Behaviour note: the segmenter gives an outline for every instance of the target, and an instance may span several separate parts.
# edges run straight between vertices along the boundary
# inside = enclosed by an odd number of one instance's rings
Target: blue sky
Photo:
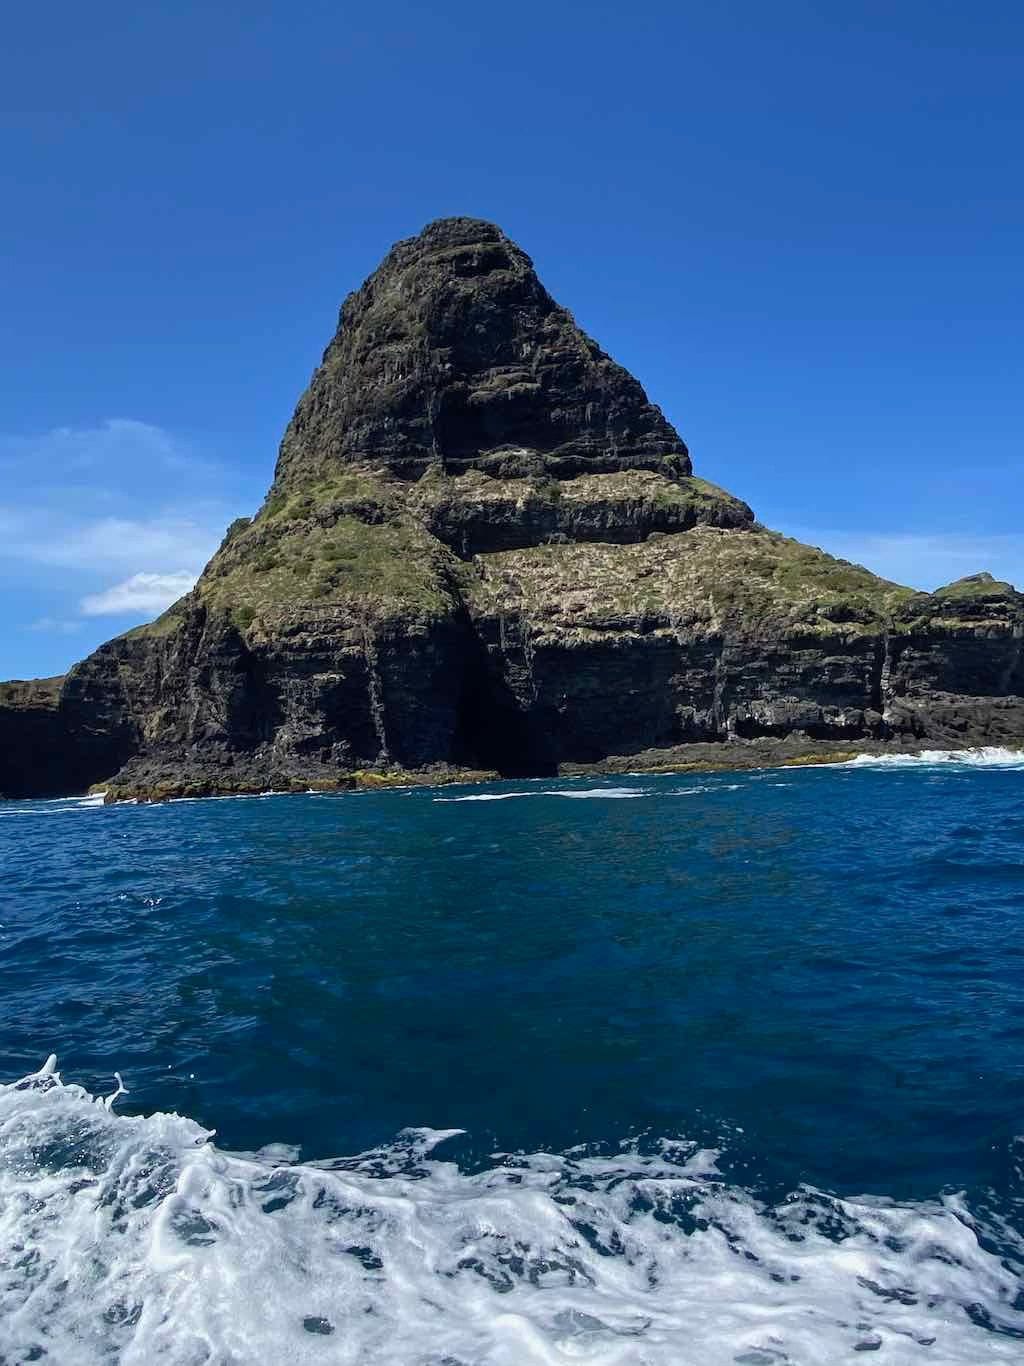
[[[282,428],[334,328],[338,304],[394,242],[441,214],[467,213],[496,220],[533,256],[545,283],[607,350],[636,373],[689,443],[697,471],[747,498],[763,521],[923,588],[984,568],[1024,585],[1022,502],[1024,243],[1024,6],[1006,2],[773,3],[477,4],[152,3],[15,7],[5,17],[0,163],[4,183],[0,283],[0,678],[58,673],[101,641],[150,616],[192,581],[232,517],[254,511],[268,485]]]

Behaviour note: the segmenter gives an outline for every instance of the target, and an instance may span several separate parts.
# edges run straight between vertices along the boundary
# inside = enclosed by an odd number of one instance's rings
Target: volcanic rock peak
[[[285,434],[276,470],[276,485],[292,487],[336,473],[338,464],[373,464],[403,479],[418,478],[429,468],[455,474],[474,467],[499,476],[544,475],[562,478],[640,468],[677,476],[692,472],[686,446],[639,383],[597,346],[543,288],[529,257],[493,224],[461,216],[432,222],[418,236],[395,245],[377,270],[342,306],[338,329]]]

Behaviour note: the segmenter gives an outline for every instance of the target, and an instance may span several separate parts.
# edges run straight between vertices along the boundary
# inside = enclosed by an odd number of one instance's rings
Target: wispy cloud
[[[118,631],[156,615],[190,588],[217,547],[229,521],[259,505],[267,472],[216,459],[192,441],[151,423],[129,418],[113,418],[77,428],[65,426],[30,435],[0,434],[0,579],[19,588],[0,603],[0,626],[16,627],[18,636],[8,636],[6,669],[21,673],[36,658],[49,673],[68,647],[56,644],[78,623],[82,628],[81,651],[99,644],[98,626],[112,630],[102,619],[115,617]],[[29,651],[25,632],[31,631],[40,644]],[[55,644],[47,653],[41,644],[49,635]]]
[[[218,544],[220,533],[248,491],[239,486],[249,483],[236,468],[224,466],[194,451],[183,439],[155,425],[118,417],[87,428],[60,427],[34,436],[0,435],[0,471],[4,476],[4,496],[0,501],[0,556],[56,567],[101,572],[130,568],[150,572],[175,571],[185,567],[199,571]],[[259,492],[254,486],[248,498],[255,501]]]
[[[929,534],[815,530],[804,527],[784,527],[788,534],[817,546],[836,556],[861,564],[885,578],[920,589],[931,590],[965,576],[984,571],[1024,589],[1024,535],[1006,534],[987,535],[954,532]]]
[[[140,572],[100,593],[87,595],[81,601],[81,610],[84,616],[139,614],[158,614],[194,587],[197,575],[186,570],[172,573],[158,573]]]
[[[39,618],[29,624],[27,629],[33,632],[60,635],[73,635],[81,631],[83,623],[79,621],[48,617]]]
[[[36,507],[9,508],[0,506],[0,555],[58,568],[104,572],[141,564],[158,571],[188,567],[199,572],[215,550],[223,531],[224,511],[216,510],[211,520],[202,521],[170,514],[143,518],[106,517],[76,520],[70,510],[49,511]]]
[[[0,434],[0,469],[8,474],[28,473],[33,483],[44,482],[48,475],[61,481],[76,480],[93,483],[97,477],[107,481],[115,474],[126,475],[134,481],[145,480],[155,469],[167,472],[178,470],[217,472],[219,465],[198,455],[185,440],[159,426],[129,418],[110,418],[91,426],[74,427],[64,426],[29,435]]]

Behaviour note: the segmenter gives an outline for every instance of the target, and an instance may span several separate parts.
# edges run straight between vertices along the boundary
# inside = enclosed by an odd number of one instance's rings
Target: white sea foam
[[[630,799],[643,797],[651,794],[642,789],[618,787],[607,788],[546,790],[472,794],[456,797],[435,797],[434,802],[447,803],[500,801],[516,798],[539,797],[561,797],[575,799]]]
[[[960,750],[924,750],[917,754],[895,754],[887,755],[861,754],[837,767],[912,767],[946,765],[1024,769],[1024,751],[989,746]]]
[[[95,810],[104,807],[104,793],[98,793],[85,796],[44,799],[38,800],[31,806],[4,806],[0,811],[0,816],[35,815],[61,815],[76,811]]]
[[[730,792],[740,790],[743,784],[739,783],[718,783],[703,784],[670,790],[666,795],[679,796],[689,796],[707,793],[723,792]]]
[[[241,1366],[293,1363],[407,1366],[534,1366],[581,1362],[620,1366],[838,1366],[875,1349],[886,1363],[1019,1363],[1024,1314],[1012,1304],[1020,1284],[1006,1263],[980,1246],[970,1214],[957,1198],[905,1205],[879,1199],[839,1199],[805,1188],[773,1208],[718,1177],[714,1153],[672,1144],[645,1156],[630,1148],[604,1158],[585,1151],[499,1158],[485,1172],[465,1173],[434,1154],[445,1133],[409,1130],[387,1149],[333,1162],[294,1164],[286,1148],[245,1155],[221,1152],[198,1124],[170,1113],[130,1119],[58,1077],[52,1059],[38,1075],[0,1090],[0,1360],[90,1366],[94,1363]]]
[[[489,802],[531,797],[537,798],[558,797],[574,799],[606,799],[610,800],[635,799],[660,795],[689,796],[710,792],[737,791],[743,785],[739,783],[712,783],[672,789],[667,792],[652,788],[648,789],[633,787],[605,787],[570,789],[549,789],[532,791],[492,792],[477,793],[455,797],[435,797],[433,801],[441,803]]]

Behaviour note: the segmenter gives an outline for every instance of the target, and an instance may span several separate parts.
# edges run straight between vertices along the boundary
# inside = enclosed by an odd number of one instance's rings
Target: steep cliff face
[[[0,684],[0,796],[16,795],[27,796],[48,795],[66,781],[69,739],[59,707],[61,678],[16,681]]]
[[[480,579],[471,596],[477,629],[514,718],[527,718],[521,742],[532,745],[535,767],[710,742],[736,743],[798,736],[810,742],[883,741],[929,737],[962,743],[1003,743],[1024,740],[1024,699],[1020,672],[1024,599],[1003,584],[999,595],[920,595],[768,531],[704,528],[626,548],[601,545],[545,547],[488,558],[477,565]]]
[[[914,592],[757,526],[747,504],[694,476],[685,446],[636,381],[599,350],[545,292],[525,255],[490,224],[446,219],[399,246],[342,309],[339,330],[284,436],[273,486],[257,516],[235,522],[194,590],[155,622],[105,645],[30,708],[55,760],[32,779],[26,745],[10,739],[0,752],[0,792],[65,791],[102,779],[118,796],[339,785],[359,775],[481,771],[540,774],[623,759],[649,766],[713,759],[741,764],[824,747],[1024,742],[1024,596],[982,574],[929,595]],[[0,739],[14,735],[28,703],[0,695]]]
[[[928,597],[916,595],[905,602],[896,616],[888,644],[889,716],[894,731],[948,744],[973,743],[980,735],[988,744],[1024,744],[1024,597],[1011,586],[984,573],[959,580]]]

